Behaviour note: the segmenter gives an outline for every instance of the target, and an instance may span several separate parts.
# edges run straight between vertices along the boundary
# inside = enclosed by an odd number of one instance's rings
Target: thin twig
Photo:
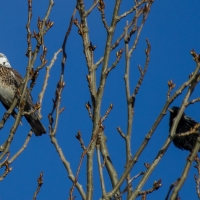
[[[124,38],[125,33],[124,31],[114,43],[111,47],[111,51],[112,51],[119,45],[120,41]],[[94,69],[96,70],[101,63],[103,62],[104,58],[105,57],[102,57],[99,59],[100,60],[95,63],[97,64],[94,64]],[[129,29],[132,25],[133,23],[133,19],[130,24],[129,23],[128,27]]]
[[[81,136],[81,132],[79,130],[76,136],[75,136],[79,141],[81,145],[81,148],[84,150],[86,150],[86,148],[83,141]]]
[[[129,55],[131,55],[136,48],[139,40],[139,37],[141,33],[143,27],[145,23],[147,18],[150,11],[151,5],[153,2],[149,4],[148,5],[148,9],[145,9],[145,8],[141,10],[139,10],[137,14],[137,19],[142,13],[143,15],[143,19],[140,26],[137,30],[137,34],[132,47],[129,52]]]
[[[89,102],[85,104],[85,106],[88,111],[89,116],[93,121],[93,116],[91,110],[91,105],[89,101],[87,101]]]
[[[119,44],[122,39],[124,38],[125,33],[124,31],[114,43],[111,47],[111,51],[115,49]],[[99,59],[100,60],[95,63],[97,64],[94,64],[94,69],[96,70],[101,63],[102,63],[104,58],[102,57]],[[133,19],[130,24],[129,23],[128,27],[129,29],[132,25],[133,23]]]
[[[40,190],[43,183],[43,172],[41,172],[39,178],[37,179],[38,185],[33,197],[33,200],[36,200],[38,194]]]
[[[105,11],[104,13],[105,8],[105,4],[103,0],[99,0],[99,2],[98,0],[99,4],[98,8],[101,13],[101,18],[104,26],[108,33],[109,30],[109,27],[106,21],[105,16]]]
[[[196,124],[191,130],[183,133],[176,134],[175,133],[174,138],[178,137],[182,137],[187,136],[193,134],[199,134],[199,132],[200,124]]]
[[[29,142],[33,132],[31,131],[30,131],[27,136],[25,141],[23,145],[18,151],[15,155],[13,155],[11,159],[8,161],[10,165],[24,150],[25,150]]]
[[[39,95],[39,103],[41,107],[39,108],[38,113],[39,117],[42,118],[41,111],[43,98],[47,87],[49,76],[50,78],[50,71],[56,60],[58,55],[62,50],[62,48],[61,48],[56,52],[55,52],[53,57],[51,61],[49,66],[46,67],[46,73],[43,85],[42,90]]]
[[[196,99],[191,100],[193,101],[188,102],[187,106],[188,105],[193,104],[200,101],[200,98],[196,98]]]
[[[194,167],[197,168],[198,172],[198,175],[195,174],[194,177],[196,184],[196,190],[198,198],[200,199],[200,160],[198,156],[198,153],[197,155],[194,159],[194,161],[195,161],[197,165]]]
[[[117,57],[115,62],[113,63],[111,67],[107,69],[106,74],[107,77],[110,72],[112,70],[116,67],[120,60],[123,52],[123,49],[121,49],[116,53],[116,57]]]
[[[117,18],[120,20],[133,12],[139,7],[147,1],[145,0],[143,0],[141,1],[130,9],[130,10],[125,12]]]
[[[165,200],[168,200],[170,195],[170,193],[177,184],[179,180],[179,177],[175,182],[171,184],[166,197],[165,196]]]
[[[160,180],[156,181],[153,183],[153,187],[150,189],[143,191],[142,191],[138,194],[146,197],[146,195],[151,193],[155,191],[156,190],[157,190],[162,186],[161,182],[161,178]]]
[[[146,56],[146,60],[144,70],[142,70],[139,66],[140,74],[140,78],[136,86],[133,94],[132,97],[132,98],[136,99],[135,98],[138,93],[140,87],[143,81],[145,74],[146,74],[150,59],[150,53],[151,47],[149,42],[146,38],[147,45],[147,49],[145,51]]]
[[[133,180],[134,180],[140,176],[144,174],[144,172],[141,172],[139,173],[133,177],[129,180],[128,179],[128,184],[125,188],[120,194],[121,195],[119,195],[115,198],[114,199],[114,200],[119,198],[120,197],[126,192],[127,192],[130,187],[131,187]]]
[[[51,135],[55,135],[57,128],[58,121],[58,117],[60,113],[60,108],[61,94],[65,84],[64,81],[64,75],[65,63],[67,58],[66,49],[66,44],[72,28],[74,20],[74,17],[76,13],[76,9],[74,9],[74,11],[70,20],[70,23],[65,35],[64,40],[62,45],[63,59],[62,57],[61,68],[60,79],[57,85],[56,91],[55,94],[55,100],[53,102],[53,107],[51,113],[49,114],[50,126],[51,131]],[[52,116],[56,108],[57,112],[56,113],[56,119],[55,124],[53,129],[52,127],[53,120]]]
[[[124,133],[123,132],[120,127],[117,127],[117,130],[120,134],[123,139],[126,139],[126,137]]]
[[[169,99],[170,98],[172,89],[174,89],[175,85],[176,86],[171,79],[169,82],[168,80],[168,86],[167,99]]]
[[[104,179],[103,172],[101,164],[100,151],[100,145],[97,145],[97,155],[98,163],[99,173],[101,185],[102,191],[102,192],[103,197],[106,193],[105,184]]]
[[[108,116],[113,108],[113,104],[111,102],[110,106],[103,117],[102,116],[101,122],[105,121],[105,120]]]
[[[73,184],[70,190],[70,200],[73,200],[74,199],[73,194],[73,192],[78,180],[78,175],[79,175],[83,160],[85,156],[88,152],[93,143],[95,142],[100,131],[100,129],[96,131],[98,132],[94,134],[88,146],[83,152],[81,155],[80,161],[78,167],[76,174],[75,179],[73,182]]]
[[[99,2],[98,0],[95,0],[93,4],[89,10],[88,11],[87,10],[85,14],[87,18],[88,14],[89,15]]]
[[[12,171],[12,167],[8,166],[10,165],[8,161],[8,160],[10,156],[10,152],[8,152],[6,157],[3,163],[1,164],[0,165],[1,168],[5,166],[5,171],[4,172],[0,177],[0,181],[1,181],[7,176],[10,171]]]
[[[56,150],[61,160],[67,171],[69,179],[74,183],[75,181],[75,177],[70,166],[70,164],[67,160],[60,146],[59,145],[57,140],[56,137],[51,137],[51,141],[55,147]],[[82,199],[85,200],[86,200],[86,195],[83,188],[81,184],[78,184],[80,183],[76,181],[76,185],[75,185],[80,194]]]
[[[96,70],[101,63],[103,62],[104,58],[102,56],[99,60],[99,61],[96,62],[96,64],[94,64],[94,69]]]

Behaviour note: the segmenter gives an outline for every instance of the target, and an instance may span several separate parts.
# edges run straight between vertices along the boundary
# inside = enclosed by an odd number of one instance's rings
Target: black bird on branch
[[[180,136],[176,136],[173,140],[173,142],[176,147],[181,149],[184,150],[192,151],[196,143],[198,136],[200,136],[200,124],[191,118],[185,115],[185,113],[183,113],[176,129],[175,134],[179,135]],[[172,125],[174,120],[179,112],[180,108],[178,107],[173,107],[170,109],[169,107],[168,109],[170,112],[169,127],[170,127],[169,131],[171,131]]]

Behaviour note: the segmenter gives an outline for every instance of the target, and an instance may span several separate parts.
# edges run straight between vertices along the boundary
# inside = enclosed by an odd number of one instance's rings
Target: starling
[[[187,135],[173,138],[173,142],[176,147],[181,149],[184,150],[192,151],[196,143],[197,137],[198,137],[200,132],[200,128],[197,128],[197,133],[194,133]],[[179,134],[188,132],[192,130],[195,126],[195,125],[199,125],[198,124],[196,121],[189,117],[184,114],[186,113],[183,113],[176,129],[175,134]],[[179,107],[172,107],[171,109],[167,109],[170,111],[169,128],[170,127],[169,131],[171,131],[173,121],[176,117],[180,109]]]
[[[16,93],[23,79],[19,73],[11,67],[11,66],[7,58],[4,54],[0,53],[0,101],[7,110],[8,110],[12,103]],[[36,136],[39,136],[45,133],[46,133],[46,131],[43,125],[42,125],[36,112],[34,112],[28,115],[25,115],[26,120],[27,120]],[[34,103],[33,103],[31,95],[28,96],[24,109],[26,112],[30,112],[34,110]],[[15,109],[12,114],[13,117],[16,117],[16,114]]]

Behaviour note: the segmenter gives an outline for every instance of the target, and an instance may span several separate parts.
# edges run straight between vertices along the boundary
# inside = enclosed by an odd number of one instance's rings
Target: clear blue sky
[[[155,0],[149,16],[142,32],[137,50],[133,54],[131,61],[131,86],[133,90],[139,76],[137,65],[144,66],[144,50],[146,46],[145,38],[148,38],[152,48],[149,67],[142,86],[136,99],[132,141],[132,154],[134,154],[157,117],[166,100],[167,89],[167,81],[172,79],[176,84],[177,88],[186,80],[195,67],[195,63],[190,54],[191,49],[195,49],[196,53],[200,53],[199,27],[200,11],[199,13],[200,4],[199,0],[189,1]],[[33,136],[27,148],[12,165],[13,170],[0,184],[0,199],[5,200],[22,199],[31,199],[37,186],[37,179],[40,172],[44,170],[44,183],[38,196],[37,200],[65,199],[69,198],[69,190],[72,184],[68,177],[67,173],[47,134],[40,137]],[[66,63],[65,78],[66,85],[62,97],[62,106],[66,108],[60,116],[57,139],[75,174],[82,150],[75,136],[78,130],[81,131],[85,144],[88,144],[90,138],[92,125],[84,105],[90,98],[86,79],[87,69],[83,53],[83,48],[80,37],[74,25],[67,46],[68,59]],[[117,167],[119,177],[124,170],[125,162],[125,148],[124,141],[115,129],[119,126],[125,133],[126,127],[126,105],[124,80],[123,80],[125,65],[124,56],[117,67],[109,75],[105,89],[101,113],[103,115],[111,103],[115,106],[105,123],[105,131],[109,151],[113,164]],[[7,56],[12,66],[24,77],[27,64],[27,59],[25,55],[27,47],[26,37],[27,9],[27,1],[22,0],[16,1],[6,0],[1,6],[0,41],[0,51]],[[162,179],[163,187],[146,198],[155,200],[164,199],[171,183],[180,177],[189,153],[175,148],[172,143],[162,160],[147,182],[144,189],[150,188],[155,180]],[[55,24],[45,37],[45,44],[48,49],[47,58],[49,62],[53,55],[61,46],[65,32],[75,5],[75,1],[55,0],[55,4],[51,13],[50,18]],[[168,135],[169,125],[168,127],[169,114],[167,114],[151,139],[148,146],[131,172],[132,177],[145,169],[143,162],[151,163],[164,143]],[[106,34],[101,22],[99,12],[95,10],[88,20],[91,42],[98,47],[95,51],[95,62],[103,55]],[[43,117],[42,121],[48,130],[48,122],[47,115],[51,111],[56,85],[59,79],[61,56],[60,56],[50,73],[50,80],[42,108]],[[188,177],[180,193],[181,200],[197,199],[195,188],[194,174],[198,172],[192,167]],[[18,129],[10,150],[12,155],[22,146],[30,127],[24,119],[23,124]],[[33,0],[33,11],[32,30],[36,30],[37,17],[44,18],[49,0]],[[200,122],[200,106],[198,102],[186,110],[187,114]],[[95,199],[99,199],[101,194],[97,168],[95,163],[94,175],[95,179],[94,187]],[[1,145],[7,137],[14,120],[10,119],[1,131],[0,140]],[[42,71],[33,92],[33,98],[36,102],[44,78],[45,70]],[[106,17],[109,21],[111,17],[113,1],[106,1]],[[85,175],[85,159],[78,181],[86,188]],[[120,12],[123,13],[130,6],[133,1],[123,1]],[[123,31],[125,20],[120,23],[116,33],[115,38]],[[178,106],[182,102],[185,92],[172,104]],[[199,97],[199,86],[191,97]],[[5,111],[4,107],[0,106],[1,117]],[[75,189],[76,200],[81,198]],[[115,57],[114,51],[110,61],[110,65]],[[138,180],[132,183],[134,189]],[[110,190],[109,183],[105,189]],[[35,67],[39,64],[38,60]]]

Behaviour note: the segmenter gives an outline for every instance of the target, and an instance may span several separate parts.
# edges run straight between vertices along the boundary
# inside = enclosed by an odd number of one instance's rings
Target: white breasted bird
[[[11,67],[11,66],[7,58],[4,54],[0,53],[0,101],[7,110],[8,110],[12,103],[14,99],[16,93],[23,79],[19,73]],[[46,133],[46,131],[44,127],[41,123],[38,116],[37,112],[34,112],[28,115],[25,115],[26,120],[27,120],[36,136],[40,136],[45,133]],[[28,96],[24,109],[27,113],[33,111],[34,107],[34,103],[33,103],[31,95]],[[15,117],[16,116],[16,112],[14,110],[11,116]]]

